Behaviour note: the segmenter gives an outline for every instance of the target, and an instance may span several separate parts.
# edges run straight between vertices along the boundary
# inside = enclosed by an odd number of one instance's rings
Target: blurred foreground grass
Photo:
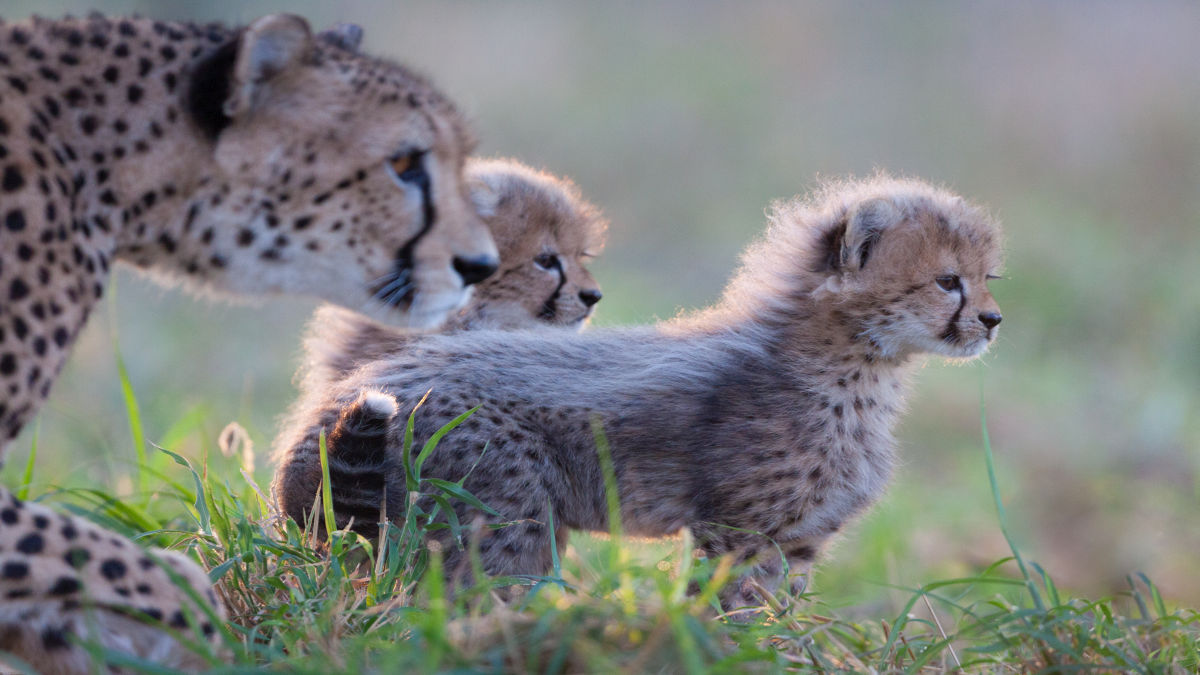
[[[342,531],[321,545],[308,532],[313,526],[279,519],[251,475],[254,452],[239,426],[222,433],[222,453],[207,453],[199,465],[161,448],[136,463],[123,482],[144,490],[122,495],[89,488],[37,495],[149,544],[186,549],[206,564],[231,615],[218,650],[197,639],[195,648],[220,672],[275,670],[318,673],[407,672],[844,672],[912,673],[955,672],[1067,672],[1190,673],[1200,669],[1200,613],[1169,604],[1145,575],[1129,575],[1125,592],[1093,600],[1058,590],[1050,573],[1018,552],[956,577],[887,589],[895,602],[846,607],[823,594],[820,573],[813,592],[794,597],[767,592],[765,605],[725,615],[715,600],[718,589],[739,572],[728,559],[696,558],[690,534],[656,542],[632,542],[621,537],[618,514],[610,513],[614,531],[607,537],[576,533],[565,551],[554,551],[554,569],[545,577],[495,578],[450,595],[442,582],[440,550],[420,546],[425,531],[448,526],[469,550],[479,543],[470,529],[415,506],[374,543]],[[422,448],[404,449],[410,491],[450,498],[450,491],[421,477]],[[998,532],[1007,527],[985,430],[981,454],[999,516]],[[133,672],[163,672],[161,667],[98,652]],[[130,395],[126,420],[136,430],[140,405]],[[822,567],[843,566],[844,551]]]

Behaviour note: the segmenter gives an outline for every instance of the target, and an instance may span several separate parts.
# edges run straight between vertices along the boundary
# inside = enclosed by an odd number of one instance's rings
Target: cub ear
[[[499,191],[497,187],[487,174],[467,172],[467,183],[470,199],[477,214],[482,218],[490,218],[495,216],[499,203]]]
[[[841,244],[839,259],[840,267],[855,270],[864,268],[876,243],[885,229],[899,222],[902,214],[888,199],[877,198],[865,201],[857,205],[850,211]]]
[[[302,17],[289,14],[272,14],[256,20],[246,28],[241,37],[232,71],[233,82],[222,110],[227,117],[235,119],[253,109],[261,95],[264,85],[307,58],[311,52],[313,39],[309,25]]]
[[[338,23],[316,35],[318,40],[350,52],[357,52],[360,46],[364,32],[361,26],[350,23]]]

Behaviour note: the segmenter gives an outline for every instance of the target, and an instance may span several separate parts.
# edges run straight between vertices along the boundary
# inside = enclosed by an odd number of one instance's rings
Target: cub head
[[[601,290],[586,266],[602,250],[607,223],[597,208],[582,198],[574,183],[531,168],[513,160],[472,160],[467,163],[466,176],[476,208],[487,224],[501,253],[499,270],[478,285],[470,303],[455,321],[469,327],[516,328],[544,323],[581,329],[601,297]]]
[[[214,285],[238,292],[297,292],[317,296],[390,323],[418,327],[434,326],[466,302],[469,286],[487,277],[497,267],[497,250],[470,202],[462,176],[464,160],[474,143],[454,106],[429,83],[395,63],[362,55],[356,50],[361,31],[348,25],[314,36],[303,19],[290,15],[271,15],[258,20],[193,64],[185,103],[198,130],[212,141],[219,175],[206,178],[213,195],[193,202],[186,222],[193,237],[202,237],[220,268],[207,275]]]
[[[836,292],[844,315],[850,317],[859,337],[868,339],[886,356],[895,357],[921,352],[964,358],[979,356],[996,337],[1002,313],[988,288],[988,281],[998,277],[1002,263],[1001,228],[981,209],[948,192],[919,181],[879,178],[850,187],[837,208],[841,216],[823,236],[822,262],[829,276],[825,287]]]

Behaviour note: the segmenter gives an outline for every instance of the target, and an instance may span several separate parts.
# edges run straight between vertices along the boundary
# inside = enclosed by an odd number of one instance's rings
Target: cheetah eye
[[[425,171],[424,164],[425,151],[417,150],[400,153],[394,156],[385,162],[385,168],[391,178],[399,185],[403,187],[405,183],[418,185],[428,182],[428,176]]]
[[[960,280],[957,275],[944,275],[936,278],[935,280],[939,287],[945,291],[949,292],[957,290],[961,287]]]
[[[550,270],[559,268],[560,266],[559,260],[557,255],[552,253],[541,253],[534,258],[535,265],[544,270]]]

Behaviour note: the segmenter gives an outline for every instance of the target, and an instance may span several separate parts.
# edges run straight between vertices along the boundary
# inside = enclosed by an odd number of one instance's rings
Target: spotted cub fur
[[[581,329],[602,295],[586,265],[602,248],[606,223],[597,208],[583,199],[574,184],[509,160],[471,160],[466,171],[474,202],[489,226],[502,255],[499,272],[478,285],[469,304],[448,322],[445,332],[489,329]],[[316,408],[327,404],[323,397],[328,386],[366,364],[402,353],[419,336],[400,333],[336,307],[318,309],[305,344],[306,356],[300,396],[290,415],[297,423],[285,423],[283,428],[301,430]],[[286,453],[296,440],[281,436],[277,444],[280,468],[275,477],[276,496],[282,511],[297,518],[312,504],[312,495],[302,495],[300,504],[293,492],[281,488],[291,483],[290,473],[305,470],[310,457],[289,458]],[[359,512],[352,502],[377,514],[379,497],[369,491],[362,495],[350,480],[334,483],[333,497],[341,516]],[[359,517],[365,534],[375,521]],[[329,470],[340,477],[342,465],[334,461]]]
[[[313,458],[319,431],[327,431],[329,456],[378,498],[386,494],[387,514],[403,514],[408,496],[398,451],[408,414],[427,391],[432,391],[414,421],[417,447],[453,417],[478,404],[478,412],[444,438],[424,465],[423,475],[458,481],[501,515],[496,517],[457,503],[458,521],[507,522],[481,540],[482,567],[490,574],[545,574],[550,568],[552,539],[563,545],[568,528],[606,531],[608,513],[592,422],[603,426],[615,466],[623,525],[630,534],[661,537],[688,526],[709,554],[733,554],[750,572],[726,589],[722,600],[729,609],[755,602],[755,581],[773,588],[789,570],[798,585],[830,537],[880,496],[891,473],[894,454],[892,428],[902,407],[907,375],[922,353],[969,359],[982,353],[995,337],[1001,316],[986,283],[1001,263],[1000,230],[982,210],[943,190],[918,181],[883,178],[830,184],[810,198],[778,205],[765,237],[749,249],[719,304],[707,310],[654,326],[579,334],[480,331],[416,339],[405,351],[362,367],[352,377],[328,386],[323,405],[296,429],[289,472],[279,490],[303,517],[321,480]],[[466,582],[470,566],[460,548],[443,541],[449,572]],[[375,528],[368,511],[355,504],[356,527]]]
[[[303,18],[273,14],[240,29],[133,19],[34,20],[0,25],[0,454],[43,402],[73,343],[102,292],[112,264],[121,260],[166,279],[222,294],[298,293],[318,296],[402,325],[431,326],[464,303],[469,286],[496,268],[496,249],[470,201],[460,171],[473,143],[453,105],[427,83],[398,65],[356,53],[359,30],[347,25],[314,37]],[[124,616],[160,619],[174,629],[187,599],[156,567],[140,564],[146,554],[122,539],[31,504],[22,504],[0,489],[0,643],[51,670],[71,670],[79,654],[68,637],[94,616],[79,613],[93,607]],[[118,650],[151,648],[166,659],[166,641],[128,640],[102,620],[101,642]],[[161,551],[198,589],[208,586],[200,569]]]
[[[473,203],[488,226],[501,254],[499,271],[475,286],[470,301],[444,324],[440,332],[455,332],[464,330],[557,327],[582,329],[603,294],[586,265],[602,251],[607,223],[598,208],[584,199],[572,181],[530,168],[514,160],[471,160],[467,163],[465,173]],[[383,326],[361,315],[328,305],[316,311],[305,344],[305,390],[318,390],[331,380],[344,377],[359,366],[403,350],[413,335]]]

